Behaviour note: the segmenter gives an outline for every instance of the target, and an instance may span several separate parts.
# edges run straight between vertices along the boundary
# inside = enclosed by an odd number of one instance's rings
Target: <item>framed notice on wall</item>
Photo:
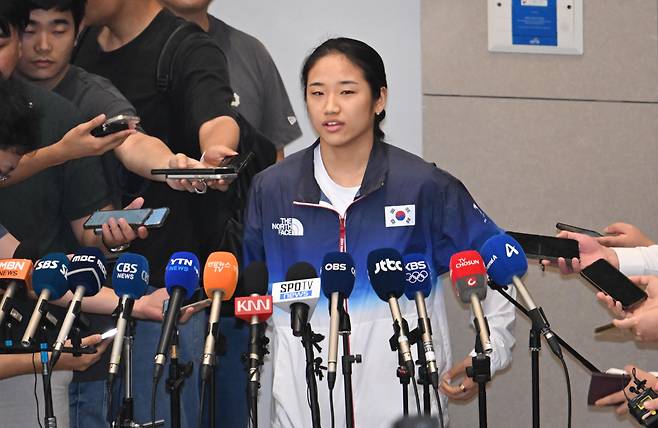
[[[582,0],[488,0],[488,46],[490,52],[508,52],[554,54],[579,55],[583,53],[583,21]]]

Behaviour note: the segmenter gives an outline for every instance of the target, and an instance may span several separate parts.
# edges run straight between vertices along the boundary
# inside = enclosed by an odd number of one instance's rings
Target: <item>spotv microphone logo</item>
[[[303,225],[299,219],[293,218],[280,218],[278,223],[272,223],[272,230],[276,230],[280,236],[304,236],[304,229]]]
[[[381,271],[385,272],[394,271],[403,271],[402,262],[399,260],[395,261],[387,258],[376,263],[375,268],[374,274],[378,274]]]

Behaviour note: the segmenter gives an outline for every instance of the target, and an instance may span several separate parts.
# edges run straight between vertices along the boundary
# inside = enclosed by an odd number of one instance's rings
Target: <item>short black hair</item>
[[[28,13],[35,9],[47,10],[54,9],[60,12],[65,12],[70,11],[72,14],[76,33],[77,33],[85,14],[86,0],[25,0],[28,9]]]
[[[19,32],[23,32],[29,21],[29,12],[26,7],[25,0],[2,0],[0,3],[0,37],[7,38],[12,34],[12,27],[16,29]]]
[[[382,87],[387,88],[387,82],[385,69],[383,60],[377,51],[367,44],[359,40],[343,37],[327,40],[313,50],[313,51],[306,59],[303,65],[301,75],[301,82],[305,101],[306,99],[306,88],[308,81],[309,72],[320,59],[331,54],[342,54],[355,65],[362,70],[364,76],[370,87],[373,100],[379,100]],[[386,113],[384,109],[381,113],[375,116],[374,127],[374,134],[377,139],[384,140],[385,134],[379,125],[385,117]]]
[[[24,84],[12,79],[5,80],[0,79],[0,122],[0,150],[7,151],[22,155],[37,149],[39,138],[39,132],[37,124],[39,119],[38,114],[28,99],[25,89]]]

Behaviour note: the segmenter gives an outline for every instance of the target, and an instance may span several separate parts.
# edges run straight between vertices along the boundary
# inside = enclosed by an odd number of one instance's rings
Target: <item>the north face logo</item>
[[[304,228],[302,223],[298,219],[294,218],[280,218],[278,223],[272,223],[272,230],[277,230],[280,236],[304,236]]]

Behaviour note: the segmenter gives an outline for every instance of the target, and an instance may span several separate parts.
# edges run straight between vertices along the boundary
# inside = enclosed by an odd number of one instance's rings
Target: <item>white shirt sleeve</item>
[[[658,245],[654,245],[647,247],[625,248],[613,248],[617,255],[619,260],[619,270],[627,276],[636,275],[658,275]]]
[[[515,338],[512,331],[515,319],[515,309],[513,305],[497,291],[488,288],[486,299],[482,303],[483,310],[488,322],[490,333],[490,339],[493,351],[490,355],[491,371],[492,376],[499,370],[506,368],[511,363],[512,357],[512,348],[515,343]],[[507,292],[511,297],[516,298],[516,291],[513,286],[509,286]],[[473,350],[470,355],[475,357],[475,350]]]

